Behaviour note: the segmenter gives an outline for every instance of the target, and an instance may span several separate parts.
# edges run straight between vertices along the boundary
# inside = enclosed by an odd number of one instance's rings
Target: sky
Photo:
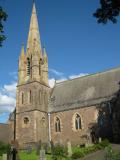
[[[99,6],[99,1],[97,0],[92,1],[88,0],[81,1],[79,0],[35,0],[39,24],[40,33],[42,44],[42,46],[45,46],[47,51],[49,62],[49,79],[50,85],[53,85],[55,79],[59,82],[61,81],[94,73],[99,72],[120,66],[120,18],[119,16],[117,24],[112,24],[111,22],[106,25],[100,24],[97,23],[95,18],[92,15]],[[7,13],[8,15],[8,19],[4,24],[5,34],[7,38],[3,45],[0,49],[0,88],[0,123],[5,123],[7,120],[10,112],[14,110],[15,104],[15,93],[17,82],[18,60],[20,53],[22,44],[26,45],[28,35],[32,6],[32,0],[0,0],[0,4]]]

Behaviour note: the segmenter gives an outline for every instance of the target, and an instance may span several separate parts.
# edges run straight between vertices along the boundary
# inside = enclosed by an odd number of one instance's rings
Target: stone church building
[[[42,49],[40,38],[37,16],[36,12],[35,3],[33,6],[28,37],[26,51],[24,50],[24,46],[22,46],[21,53],[19,57],[18,81],[16,97],[16,117],[14,121],[15,129],[15,137],[18,142],[20,147],[24,147],[30,145],[34,145],[40,141],[43,143],[47,143],[52,140],[55,144],[61,144],[66,145],[68,140],[71,141],[71,145],[81,145],[95,142],[100,138],[107,138],[111,141],[120,142],[119,138],[120,136],[120,121],[119,92],[120,72],[120,68],[115,68],[107,71],[69,80],[59,83],[55,84],[54,88],[50,88],[48,82],[48,59],[47,54],[45,49],[46,48]]]

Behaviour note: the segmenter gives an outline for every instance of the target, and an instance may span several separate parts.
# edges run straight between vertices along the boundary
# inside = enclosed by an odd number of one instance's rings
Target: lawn
[[[35,150],[34,152],[33,150],[31,154],[27,154],[26,152],[22,151],[19,153],[19,156],[20,160],[38,160],[39,158],[36,154]],[[52,156],[48,154],[46,156],[46,160],[53,160]],[[63,158],[62,156],[62,160],[73,160],[70,158]],[[1,160],[1,159],[0,158],[0,160]]]
[[[100,142],[102,143],[97,144],[87,147],[83,148],[77,147],[73,147],[72,149],[73,153],[71,158],[68,158],[67,155],[66,148],[60,146],[56,146],[54,149],[54,158],[49,154],[46,155],[46,160],[52,160],[57,158],[57,160],[69,160],[76,159],[84,157],[89,154],[105,148],[107,145],[108,147],[109,142],[105,140],[105,141]],[[31,153],[27,153],[24,151],[23,151],[19,152],[19,154],[20,160],[38,160],[39,158],[37,154],[36,156],[36,151],[32,151]]]
[[[33,152],[30,154],[27,153],[23,151],[22,150],[19,154],[20,160],[37,160],[38,158],[38,156],[37,156],[35,151],[31,151]]]

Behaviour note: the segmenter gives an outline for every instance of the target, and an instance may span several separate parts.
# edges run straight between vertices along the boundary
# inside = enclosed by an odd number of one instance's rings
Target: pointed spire
[[[35,50],[33,49],[37,50],[38,53],[41,54],[41,44],[39,31],[38,22],[36,10],[35,4],[33,1],[33,5],[31,18],[29,31],[27,45],[27,49],[29,53],[31,53]]]
[[[21,52],[20,57],[23,58],[25,57],[24,46],[24,44],[22,44]]]
[[[47,48],[43,47],[43,53],[46,58],[47,56],[47,54],[46,49]]]

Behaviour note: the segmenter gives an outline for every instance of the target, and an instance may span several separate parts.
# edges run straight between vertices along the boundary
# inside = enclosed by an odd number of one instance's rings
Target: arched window
[[[29,122],[29,118],[28,117],[24,117],[23,121],[25,122],[23,123],[27,125]]]
[[[61,132],[61,129],[60,120],[57,116],[56,118],[55,123],[55,131],[57,132]]]
[[[24,94],[23,92],[21,96],[22,102],[23,105],[24,103]]]
[[[30,60],[31,59],[27,58],[27,76],[31,75],[30,74]]]
[[[76,114],[75,117],[75,129],[78,130],[82,128],[81,123],[81,118],[79,114]]]

